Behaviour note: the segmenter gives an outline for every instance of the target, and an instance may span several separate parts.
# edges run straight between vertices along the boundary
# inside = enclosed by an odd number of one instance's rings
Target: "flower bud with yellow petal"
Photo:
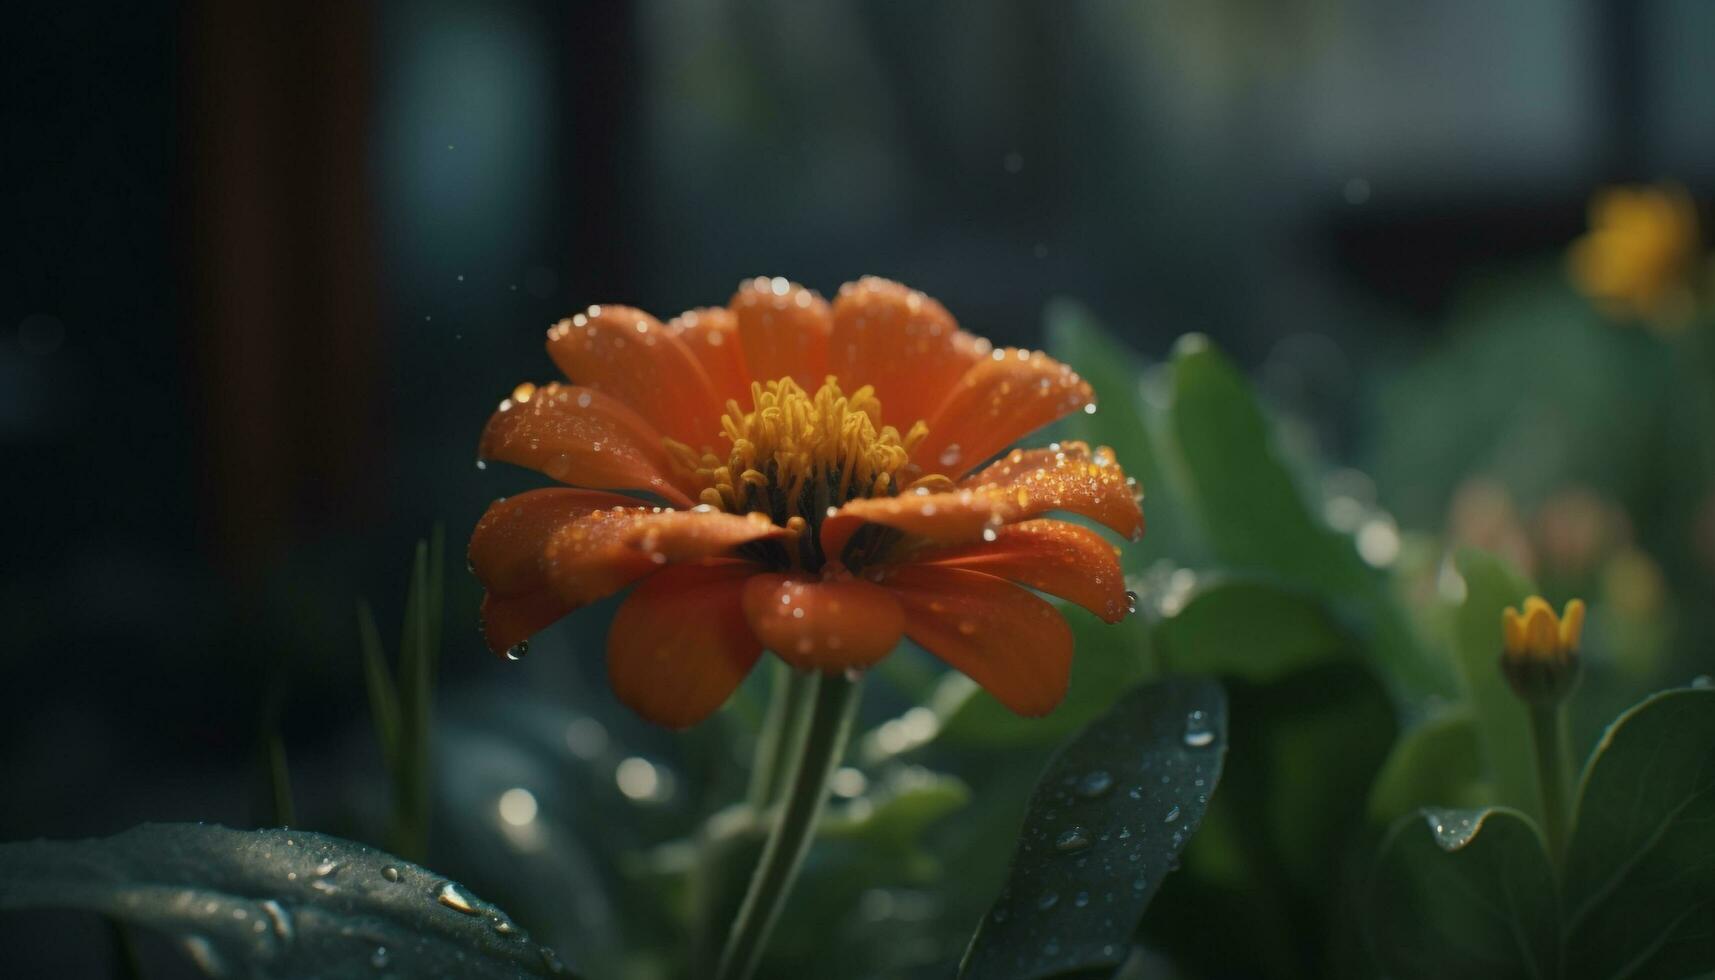
[[[1553,705],[1562,702],[1576,684],[1580,672],[1579,644],[1586,609],[1582,600],[1574,599],[1567,603],[1562,614],[1557,616],[1547,600],[1533,595],[1523,603],[1523,611],[1510,607],[1503,612],[1503,650],[1500,661],[1501,670],[1517,695],[1527,703]]]

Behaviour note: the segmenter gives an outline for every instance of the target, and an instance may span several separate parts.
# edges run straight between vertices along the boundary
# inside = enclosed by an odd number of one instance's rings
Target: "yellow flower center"
[[[764,511],[782,525],[793,515],[819,518],[826,508],[859,497],[895,494],[901,474],[908,467],[910,451],[927,435],[926,423],[917,420],[903,437],[894,427],[881,424],[881,404],[868,385],[847,396],[832,376],[812,395],[790,378],[751,385],[752,408],[747,411],[735,400],[728,400],[721,431],[731,450],[723,457],[710,450],[699,454],[679,442],[667,441],[672,455],[704,484],[700,502],[733,513]]]
[[[915,421],[903,435],[893,426],[881,424],[881,405],[870,385],[846,395],[831,375],[813,394],[789,378],[751,385],[751,407],[747,410],[735,400],[727,401],[721,436],[730,447],[724,455],[706,447],[701,453],[670,439],[665,444],[676,462],[702,484],[699,503],[730,513],[765,513],[773,523],[798,530],[805,546],[803,563],[818,568],[821,562],[814,535],[826,515],[853,498],[895,495],[907,485],[942,490],[952,485],[943,475],[920,476],[909,455],[928,433],[925,421]]]

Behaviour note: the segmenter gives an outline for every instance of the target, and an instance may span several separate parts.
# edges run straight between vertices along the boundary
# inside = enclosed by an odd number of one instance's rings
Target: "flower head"
[[[1074,372],[1040,353],[997,348],[963,331],[936,301],[890,281],[869,278],[844,286],[833,303],[785,279],[744,282],[728,307],[693,310],[665,324],[634,308],[599,305],[550,328],[547,351],[572,384],[520,385],[491,418],[480,442],[479,456],[534,468],[571,487],[534,490],[494,503],[472,533],[470,563],[485,587],[484,630],[490,648],[505,651],[582,605],[631,587],[608,636],[608,676],[618,696],[645,717],[676,728],[697,722],[721,706],[766,648],[799,669],[838,671],[871,667],[907,637],[965,673],[1019,714],[1046,714],[1064,696],[1073,641],[1059,612],[1029,589],[1064,598],[1112,623],[1129,610],[1116,549],[1095,530],[1042,517],[1053,510],[1079,514],[1132,538],[1144,529],[1139,496],[1107,450],[1075,442],[999,455],[1018,438],[1070,412],[1093,406],[1092,391]]]
[[[1503,613],[1503,650],[1500,667],[1517,695],[1527,702],[1554,704],[1564,699],[1576,682],[1580,666],[1578,652],[1585,611],[1585,604],[1579,599],[1568,601],[1561,616],[1540,596],[1531,596],[1524,603],[1523,612],[1509,606]]]
[[[1695,298],[1692,283],[1698,256],[1699,234],[1695,206],[1682,186],[1665,184],[1656,186],[1611,187],[1595,195],[1590,206],[1590,230],[1573,244],[1568,257],[1572,279],[1579,289],[1613,315],[1670,327],[1682,325],[1694,310]]]

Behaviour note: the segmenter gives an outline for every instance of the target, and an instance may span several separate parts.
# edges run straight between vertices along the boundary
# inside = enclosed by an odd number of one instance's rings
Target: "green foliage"
[[[1177,864],[1179,853],[1196,829],[1220,775],[1226,744],[1226,710],[1219,686],[1209,681],[1171,679],[1139,687],[1059,751],[1033,794],[1003,891],[977,929],[960,970],[961,977],[1025,978],[1058,976],[1121,965],[1128,953],[1131,935],[1163,879]]]
[[[360,600],[357,607],[360,645],[366,685],[375,731],[392,782],[394,811],[390,838],[395,851],[419,859],[426,853],[429,829],[432,709],[436,670],[440,658],[444,600],[444,532],[438,524],[427,541],[419,541],[414,554],[401,633],[397,683],[389,666],[369,603]]]
[[[1390,824],[1405,814],[1430,806],[1472,808],[1493,797],[1492,787],[1485,778],[1482,765],[1483,746],[1468,706],[1459,705],[1417,724],[1399,739],[1370,790],[1368,809],[1371,819],[1378,824]]]
[[[1371,948],[1387,975],[1408,980],[1459,976],[1522,980],[1560,976],[1561,960],[1554,875],[1541,835],[1528,816],[1508,808],[1477,810],[1427,810],[1401,820],[1383,846],[1367,905]]]
[[[501,910],[463,891],[457,884],[383,852],[329,836],[285,830],[240,831],[199,824],[146,824],[109,838],[78,841],[40,841],[0,844],[0,910],[53,908],[91,911],[173,936],[204,971],[218,976],[241,965],[245,975],[263,978],[371,977],[382,971],[405,976],[454,975],[464,977],[570,976],[553,951],[535,943]]]
[[[1710,830],[1715,824],[1715,689],[1683,689],[1653,696],[1618,719],[1600,742],[1585,771],[1565,873],[1565,930],[1568,962],[1576,976],[1591,976],[1678,977],[1715,969],[1715,862]]]
[[[1587,764],[1561,887],[1533,819],[1512,809],[1430,810],[1400,820],[1381,851],[1372,879],[1366,918],[1372,949],[1390,975],[1406,978],[1444,976],[1606,978],[1677,978],[1715,971],[1715,863],[1710,860],[1708,828],[1715,819],[1715,690],[1685,689],[1656,694],[1614,722]]]
[[[1499,669],[1502,615],[1505,607],[1519,607],[1534,590],[1528,581],[1497,557],[1480,551],[1466,550],[1458,554],[1457,567],[1467,593],[1457,615],[1454,651],[1465,695],[1477,731],[1486,771],[1493,789],[1493,802],[1540,818],[1540,805],[1528,709],[1512,692]]]
[[[1165,669],[1186,672],[1203,670],[1262,684],[1352,654],[1357,642],[1313,593],[1268,582],[1245,579],[1224,579],[1199,588],[1176,614],[1160,622],[1152,635]]]

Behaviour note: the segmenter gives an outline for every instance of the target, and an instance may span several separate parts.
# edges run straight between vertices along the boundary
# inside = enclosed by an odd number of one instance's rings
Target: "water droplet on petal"
[[[529,653],[529,645],[528,641],[521,641],[521,642],[509,648],[505,653],[506,658],[511,661],[520,661]]]

